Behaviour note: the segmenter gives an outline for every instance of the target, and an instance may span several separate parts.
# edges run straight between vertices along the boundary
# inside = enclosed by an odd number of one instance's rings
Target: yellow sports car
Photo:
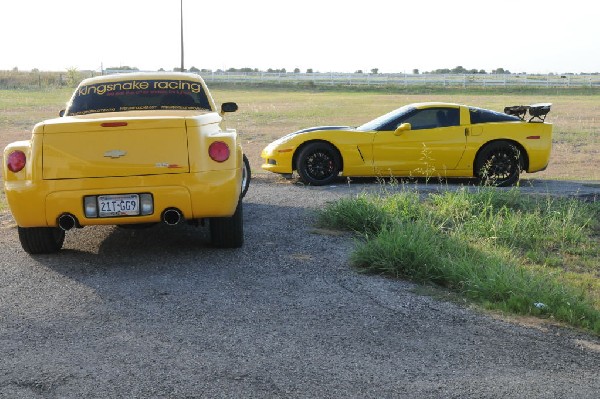
[[[290,177],[295,170],[304,183],[314,185],[331,184],[339,175],[350,176],[465,177],[478,178],[488,184],[507,186],[516,184],[522,171],[531,173],[543,170],[548,166],[552,141],[552,124],[544,122],[552,104],[540,104],[506,107],[504,113],[452,103],[418,103],[404,106],[358,127],[338,126],[326,126],[304,129],[286,135],[270,144],[262,151],[263,169]]]

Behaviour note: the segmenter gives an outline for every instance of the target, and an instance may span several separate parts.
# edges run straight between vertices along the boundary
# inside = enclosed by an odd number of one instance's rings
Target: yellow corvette
[[[208,219],[212,242],[218,247],[239,247],[243,244],[242,197],[248,186],[250,171],[235,130],[222,128],[223,113],[237,111],[236,103],[223,103],[219,111],[204,82],[198,75],[175,73],[134,73],[96,77],[84,80],[76,89],[60,117],[39,123],[34,128],[30,140],[10,143],[4,151],[4,188],[11,211],[18,226],[18,233],[23,249],[30,253],[48,253],[57,251],[62,247],[66,231],[72,228],[94,225],[146,225],[159,222],[174,225],[185,220],[194,223]]]
[[[358,127],[338,126],[324,126],[305,129],[286,135],[271,143],[262,151],[263,169],[289,177],[296,171],[303,182],[313,185],[331,184],[339,176],[363,176],[466,177],[478,178],[489,184],[504,186],[516,184],[522,171],[531,173],[543,170],[548,166],[552,142],[552,124],[544,122],[551,104],[506,107],[504,113],[452,103],[418,103],[404,106]]]

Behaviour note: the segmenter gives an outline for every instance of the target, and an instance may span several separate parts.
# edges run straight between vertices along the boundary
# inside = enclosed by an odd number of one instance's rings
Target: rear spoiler
[[[521,120],[525,120],[525,116],[528,111],[530,118],[527,122],[531,122],[535,119],[541,122],[544,122],[546,116],[550,111],[552,103],[538,103],[527,106],[522,105],[505,107],[504,109],[504,113],[515,116],[519,117]]]

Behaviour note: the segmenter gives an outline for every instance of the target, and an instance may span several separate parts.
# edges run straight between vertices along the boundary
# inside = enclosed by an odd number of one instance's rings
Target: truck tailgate
[[[163,118],[110,119],[80,120],[44,126],[43,153],[43,179],[65,179],[130,176],[189,172],[188,145],[185,118]]]

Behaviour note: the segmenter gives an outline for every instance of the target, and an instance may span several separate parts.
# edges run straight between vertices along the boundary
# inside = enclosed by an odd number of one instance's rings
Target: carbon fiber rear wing
[[[547,115],[550,111],[552,103],[538,103],[527,106],[522,105],[505,107],[504,109],[504,113],[515,116],[519,117],[521,120],[525,120],[526,113],[529,113],[529,118],[528,122],[544,122]]]

